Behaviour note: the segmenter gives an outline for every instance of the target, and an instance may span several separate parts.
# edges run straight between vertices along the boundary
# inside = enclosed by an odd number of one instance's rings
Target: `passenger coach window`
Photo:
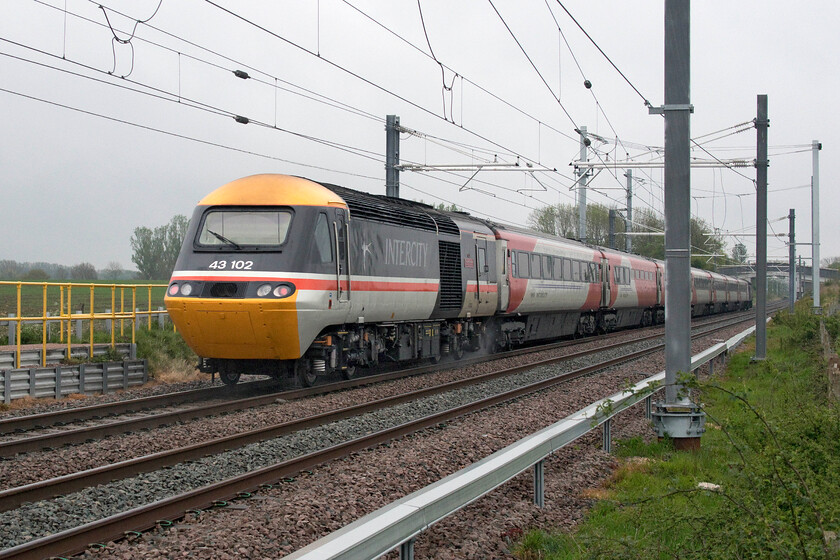
[[[529,254],[521,251],[517,253],[517,262],[518,274],[520,278],[529,278]]]
[[[327,217],[325,213],[320,213],[318,217],[315,229],[315,245],[317,253],[321,263],[328,263],[333,262],[330,231]]]
[[[540,256],[532,253],[531,258],[531,278],[541,278],[540,265]]]
[[[238,246],[276,247],[283,244],[286,240],[292,215],[291,211],[252,211],[231,209],[229,210],[211,210],[205,215],[198,239],[200,245],[211,247]]]
[[[559,280],[563,279],[562,269],[562,265],[563,259],[557,258],[553,258],[553,277],[555,280]]]
[[[565,259],[564,257],[563,262],[563,274],[562,276],[564,280],[573,280],[571,268],[571,263],[570,259]]]

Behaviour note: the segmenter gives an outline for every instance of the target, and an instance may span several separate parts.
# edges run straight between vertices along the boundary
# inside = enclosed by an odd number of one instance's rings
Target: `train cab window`
[[[287,210],[275,210],[213,209],[205,214],[197,239],[198,245],[210,248],[218,248],[227,247],[240,248],[245,245],[251,248],[275,248],[285,243],[287,237],[292,216],[292,212]]]
[[[532,254],[531,257],[531,278],[541,278],[541,269],[540,264],[541,262],[540,255]]]
[[[519,251],[521,252],[517,252],[517,270],[519,278],[529,278],[529,257],[528,253]]]
[[[315,252],[321,263],[329,263],[333,262],[332,244],[327,216],[323,213],[319,213],[315,228],[314,242],[315,246]]]

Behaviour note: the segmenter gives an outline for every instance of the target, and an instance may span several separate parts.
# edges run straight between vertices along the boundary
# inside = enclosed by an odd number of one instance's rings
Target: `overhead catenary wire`
[[[171,131],[166,130],[87,110],[0,87],[0,91],[5,93],[94,117],[156,133],[209,146],[267,159],[283,162],[304,167],[362,178],[381,181],[381,177],[375,177],[357,173],[345,171],[327,167],[309,164],[227,145],[212,141],[202,139]]]
[[[530,64],[541,80],[572,124],[575,130],[580,130],[574,119],[561,101],[558,95],[556,95],[546,80],[521,43],[491,0],[487,0],[499,18]]]
[[[615,64],[605,52],[601,48],[597,43],[563,4],[561,0],[556,0],[560,6],[578,27],[610,64],[613,67],[638,95],[643,100],[645,107],[651,107],[651,103]]]
[[[267,126],[271,128],[267,123],[259,123],[255,121],[254,122],[255,124],[259,124],[262,126]],[[350,149],[360,149],[362,148],[352,147],[351,145]],[[329,141],[325,141],[330,145],[334,145],[334,144]],[[368,150],[367,152],[367,153],[372,154],[376,153]],[[383,120],[381,118],[375,117],[379,120]],[[507,189],[513,191],[518,189]],[[653,205],[649,207],[653,208]],[[338,145],[337,142],[335,145]],[[617,179],[617,177],[613,176]],[[598,192],[596,188],[596,192]],[[325,139],[320,139],[323,140]]]
[[[213,0],[203,0],[207,3],[221,11],[299,50],[316,58],[326,64],[350,76],[419,110],[429,115],[442,120],[490,144],[516,154],[524,160],[538,163],[533,160],[469,128],[451,122],[435,112],[365,77],[360,74],[349,69],[326,57],[322,56],[303,46],[298,44],[283,36],[217,3]]]
[[[384,157],[377,152],[324,139],[283,128],[256,120],[244,118],[234,112],[207,104],[177,96],[173,93],[125,78],[122,80],[147,88],[152,91],[145,91],[122,84],[100,79],[9,54],[0,52],[0,55],[12,58],[92,81],[165,101],[174,103],[203,111],[219,116],[234,118],[239,122],[243,122],[269,128],[301,138],[332,147],[380,162],[384,162]],[[96,72],[106,73],[98,69],[73,61],[67,61]],[[32,48],[0,37],[0,41],[8,42],[26,48]],[[37,49],[32,50],[48,56],[56,56]]]
[[[446,70],[450,71],[459,76],[463,81],[499,102],[557,134],[573,141],[577,141],[577,138],[556,128],[509,101],[490,91],[488,89],[467,77],[463,72],[454,69],[440,61]],[[410,47],[419,53],[437,62],[431,55],[399,34],[377,20],[353,4],[348,0],[342,0],[342,2],[397,39]]]
[[[384,118],[373,114],[320,93],[293,83],[225,55],[166,31],[145,21],[140,21],[147,27],[166,36],[230,62],[238,68],[246,68],[252,72],[267,76],[271,80],[265,80],[256,75],[249,74],[249,78],[261,84],[324,104],[353,114],[384,123]],[[177,50],[157,42],[141,37],[136,37],[136,40],[152,45],[177,55],[226,72],[236,72],[230,68]],[[54,6],[42,0],[33,0],[34,2],[49,8],[63,12],[88,23],[105,28],[110,26],[92,19],[65,9]],[[131,17],[113,8],[107,8],[112,12],[124,17]],[[281,83],[290,87],[281,87],[276,84]],[[94,0],[87,0],[92,3],[98,5]],[[66,59],[66,53],[59,58]]]
[[[118,84],[105,80],[101,80],[77,73],[17,57],[21,60],[42,65],[55,70],[66,72],[85,79],[92,79],[104,84],[151,96],[162,100],[177,102],[195,108],[213,112],[217,114],[236,118],[238,122],[245,122],[293,134],[309,140],[340,149],[355,155],[361,155],[374,159],[378,162],[384,162],[378,153],[311,136],[284,129],[265,123],[240,117],[232,112],[228,111],[187,99],[176,93],[158,89],[156,93],[136,89],[122,84]],[[72,61],[66,61],[86,68],[92,71],[106,73],[99,69]],[[141,83],[123,77],[123,81],[151,89],[156,89]],[[518,192],[522,189],[512,189],[496,185],[490,186],[503,189],[513,192]],[[541,201],[532,195],[527,196],[544,204],[548,203]],[[528,208],[526,205],[505,199],[507,201]],[[40,53],[49,56],[55,56],[41,50]],[[485,192],[483,193],[498,198],[496,194]],[[150,127],[146,127],[151,130],[160,130]],[[25,45],[17,45],[26,48],[30,48]],[[276,159],[284,161],[281,157]],[[180,135],[186,138],[188,136]],[[311,166],[317,168],[320,166]]]

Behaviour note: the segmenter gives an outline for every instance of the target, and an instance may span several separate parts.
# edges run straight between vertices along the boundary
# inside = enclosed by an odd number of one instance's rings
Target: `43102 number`
[[[236,260],[230,261],[222,260],[218,260],[211,263],[208,267],[209,269],[218,270],[223,270],[227,269],[234,270],[251,270],[253,266],[253,261]]]

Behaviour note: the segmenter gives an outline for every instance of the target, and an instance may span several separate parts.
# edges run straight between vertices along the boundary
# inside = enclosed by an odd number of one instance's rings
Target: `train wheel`
[[[357,374],[356,366],[350,365],[342,370],[342,377],[347,380],[355,378]]]
[[[221,380],[224,384],[229,386],[233,386],[237,384],[240,378],[241,374],[240,372],[232,372],[224,368],[219,370],[219,376]]]
[[[310,361],[305,359],[298,359],[294,365],[296,374],[303,387],[312,387],[315,383],[317,379],[317,374],[311,368]]]

